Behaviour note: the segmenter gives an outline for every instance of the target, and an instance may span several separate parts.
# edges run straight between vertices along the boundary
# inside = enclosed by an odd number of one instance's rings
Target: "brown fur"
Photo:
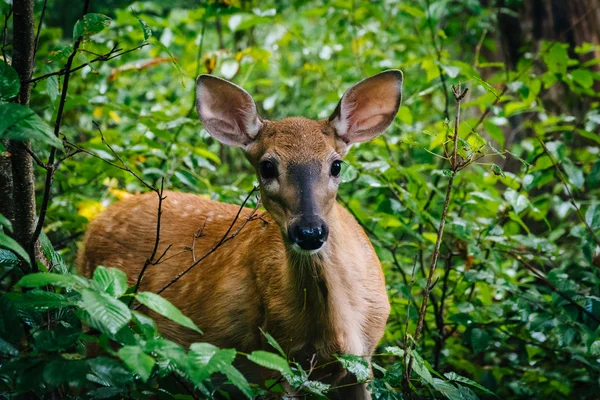
[[[334,156],[339,159],[345,155],[347,146],[336,134],[328,120],[316,121],[303,118],[289,118],[277,122],[261,121],[261,130],[245,149],[248,158],[256,168],[266,154],[277,158],[281,172],[291,163],[315,163],[321,165],[321,174],[314,182],[315,202],[319,215],[329,226],[329,237],[323,249],[315,254],[300,253],[293,250],[287,238],[286,228],[298,215],[299,192],[283,171],[277,179],[277,188],[261,183],[261,197],[267,211],[262,218],[249,221],[236,237],[224,244],[162,294],[195,322],[205,334],[201,335],[154,314],[160,330],[166,337],[185,345],[198,341],[206,341],[222,347],[232,347],[245,352],[260,349],[271,350],[262,337],[259,328],[273,335],[290,357],[303,362],[316,352],[320,361],[331,360],[333,354],[348,353],[370,357],[383,334],[390,309],[380,262],[367,236],[352,216],[336,202],[337,182],[332,183],[329,168]],[[157,292],[175,276],[194,262],[193,255],[200,258],[221,239],[238,212],[239,206],[211,201],[196,195],[166,191],[162,211],[159,255],[171,247],[158,265],[149,267],[139,290]],[[97,265],[120,268],[127,273],[129,284],[134,284],[146,259],[152,252],[155,240],[158,198],[154,192],[128,198],[111,206],[90,224],[78,261],[81,274],[90,276]],[[343,397],[365,398],[369,395],[364,385],[358,385]],[[253,211],[245,208],[231,232],[236,230]],[[329,378],[331,382],[339,381],[343,373]],[[194,242],[194,236],[200,229],[202,233]]]

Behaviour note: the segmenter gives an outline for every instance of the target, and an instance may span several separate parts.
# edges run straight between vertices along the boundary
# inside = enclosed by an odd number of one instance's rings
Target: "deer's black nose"
[[[328,238],[328,228],[324,221],[319,216],[306,216],[297,220],[288,227],[288,236],[291,242],[297,244],[302,250],[317,250],[321,248]]]

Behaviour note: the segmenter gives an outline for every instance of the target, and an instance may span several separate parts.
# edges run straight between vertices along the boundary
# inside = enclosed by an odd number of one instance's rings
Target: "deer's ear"
[[[201,75],[197,78],[196,93],[196,107],[199,117],[208,133],[223,144],[245,147],[257,136],[262,124],[257,112],[256,106],[251,96],[242,88],[225,80],[209,75]]]
[[[394,120],[401,102],[403,75],[400,70],[389,70],[366,79],[349,88],[345,93],[329,119],[330,123],[334,128],[339,138],[348,144],[370,140],[383,132]]]

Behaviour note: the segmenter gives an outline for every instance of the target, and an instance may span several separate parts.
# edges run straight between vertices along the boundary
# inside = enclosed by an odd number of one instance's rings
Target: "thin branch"
[[[442,48],[437,46],[437,42],[435,38],[435,33],[433,24],[431,19],[430,8],[430,0],[426,0],[427,7],[426,12],[427,19],[428,25],[430,32],[432,41],[436,55],[437,59],[437,64],[441,82],[444,93],[445,104],[444,107],[444,114],[446,119],[449,120],[449,96],[448,89],[444,72],[441,66],[441,59],[442,57],[441,52]]]
[[[408,332],[409,330],[410,314],[410,310],[411,300],[409,296],[407,307],[407,314],[405,327],[404,344],[404,363],[408,358],[408,351],[410,347],[409,340],[408,342],[409,336]],[[417,261],[417,256],[415,256],[414,259],[412,271],[411,275],[410,288],[412,294],[412,289],[414,285],[415,272]],[[404,384],[406,390],[408,390],[410,377],[408,373],[408,369],[404,368]]]
[[[8,60],[6,56],[6,50],[8,31],[8,21],[9,21],[13,11],[13,8],[11,4],[8,11],[6,15],[5,13],[3,32],[2,33],[2,52],[3,60],[8,63]]]
[[[151,254],[149,258],[147,258],[138,276],[136,284],[134,288],[133,295],[130,299],[129,304],[129,308],[133,303],[135,296],[139,290],[141,283],[143,277],[147,269],[151,265],[156,265],[164,256],[171,246],[170,244],[167,248],[159,258],[156,262],[154,259],[157,253],[160,241],[161,218],[162,216],[162,203],[165,197],[163,197],[164,185],[164,177],[161,181],[160,189],[156,190],[158,197],[157,220],[156,228],[155,243]]]
[[[581,210],[577,205],[575,199],[563,174],[558,164],[547,147],[545,143],[540,136],[536,132],[536,137],[538,140],[544,151],[549,158],[557,172],[557,174],[565,189],[569,197],[570,202],[575,209],[579,219],[583,222],[591,236],[593,237],[598,245],[600,245],[600,240],[586,220]]]
[[[118,44],[119,43],[115,43],[115,45],[108,53],[99,56],[89,61],[71,69],[71,66],[63,68],[57,71],[49,73],[31,79],[26,83],[35,83],[53,76],[61,76],[70,74],[79,70],[89,65],[97,62],[101,62],[108,61],[134,51],[142,48],[151,44],[146,42],[133,48],[123,51],[117,48]]]
[[[417,342],[422,331],[425,317],[428,299],[433,286],[433,279],[439,256],[440,248],[449,208],[453,185],[454,178],[461,164],[458,162],[457,153],[458,131],[460,120],[460,112],[461,102],[465,95],[467,90],[462,91],[460,83],[457,87],[452,87],[455,100],[457,104],[457,112],[454,125],[454,142],[453,151],[451,159],[451,173],[447,184],[446,195],[439,227],[434,248],[426,285],[424,289],[423,298],[419,311],[419,316],[414,337],[414,342]],[[409,381],[412,370],[413,358],[410,356],[405,377]]]
[[[30,250],[30,256],[32,263],[32,268],[36,270],[35,255],[34,248],[43,226],[49,203],[52,181],[54,176],[55,168],[54,164],[57,148],[52,147],[47,165],[44,191],[42,203],[38,220],[35,230],[30,240],[29,246]],[[70,77],[70,72],[66,72],[65,76],[54,127],[54,134],[57,138],[60,133],[60,129],[67,95]],[[73,50],[70,55],[65,66],[65,70],[69,71],[72,65],[74,58],[83,38],[80,36],[75,42],[73,46]],[[88,14],[90,0],[85,0],[84,3],[82,15]]]
[[[545,277],[542,272],[541,272],[526,261],[518,254],[509,251],[508,254],[527,268],[534,276],[540,280],[554,292],[563,298],[582,312],[592,319],[599,323],[600,323],[600,318],[595,315],[584,307],[579,304],[569,296],[565,293],[560,290]]]
[[[253,220],[256,211],[260,205],[260,202],[257,202],[256,206],[252,212],[244,221],[238,229],[230,235],[232,230],[247,202],[254,193],[258,191],[258,187],[254,187],[248,194],[246,198],[245,198],[236,215],[229,227],[217,244],[201,257],[187,268],[174,277],[174,278],[155,294],[160,294],[180,279],[212,253],[213,253],[225,243],[230,240],[234,239],[249,221]],[[139,304],[138,306],[135,308],[139,308]]]
[[[47,1],[49,0],[44,0],[43,6],[39,22],[35,40],[35,45],[33,55],[33,56],[34,61],[39,47],[39,41],[41,30],[43,23],[47,7]],[[35,62],[33,66],[32,73],[32,75],[35,67]]]

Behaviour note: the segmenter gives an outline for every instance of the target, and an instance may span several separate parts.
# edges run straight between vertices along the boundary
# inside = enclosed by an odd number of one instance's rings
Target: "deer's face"
[[[288,118],[278,121],[263,120],[256,114],[256,107],[250,95],[242,89],[226,81],[207,75],[199,76],[197,84],[197,109],[201,120],[209,133],[223,143],[243,147],[259,178],[262,202],[281,229],[284,240],[295,250],[301,253],[315,253],[326,245],[341,172],[341,161],[352,143],[369,140],[384,131],[394,119],[400,104],[402,80],[402,73],[392,69],[355,84],[345,93],[330,119],[317,121],[299,117]]]

